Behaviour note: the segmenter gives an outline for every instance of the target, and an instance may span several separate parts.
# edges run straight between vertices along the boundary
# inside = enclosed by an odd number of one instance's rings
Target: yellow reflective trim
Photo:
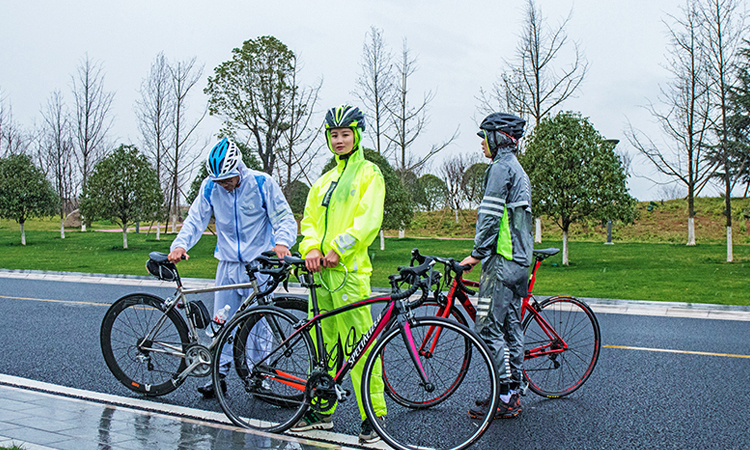
[[[507,207],[504,207],[503,214],[500,224],[497,243],[497,253],[509,260],[512,260],[513,253],[512,242],[507,211]]]

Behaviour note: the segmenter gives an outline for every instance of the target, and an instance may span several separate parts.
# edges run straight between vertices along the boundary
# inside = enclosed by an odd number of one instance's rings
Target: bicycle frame
[[[269,367],[269,373],[262,375],[267,378],[280,382],[301,391],[305,390],[307,380],[273,369],[273,364],[267,366],[265,362],[280,348],[287,347],[291,341],[297,338],[303,333],[315,329],[316,350],[317,358],[313,372],[318,371],[327,372],[327,363],[328,357],[323,340],[321,320],[349,311],[378,303],[387,303],[371,327],[357,342],[352,353],[338,370],[334,378],[335,384],[340,385],[346,375],[363,356],[380,334],[398,320],[401,327],[401,333],[410,352],[411,359],[424,384],[429,383],[429,378],[421,364],[408,321],[405,316],[407,309],[404,304],[405,299],[393,300],[392,295],[371,297],[323,313],[319,311],[315,288],[320,287],[314,284],[310,290],[313,310],[313,317],[299,327],[267,355],[256,363],[256,367]],[[338,396],[340,391],[336,389]]]
[[[529,281],[528,295],[523,299],[521,311],[521,322],[527,312],[532,315],[549,339],[550,343],[525,351],[524,360],[563,352],[568,349],[568,345],[538,311],[539,307],[532,293],[537,271],[543,259],[537,257]],[[472,321],[476,321],[476,309],[467,295],[459,286],[459,281],[454,279],[446,298],[447,302],[441,302],[436,316],[448,319],[450,308],[458,299],[458,304],[462,305]],[[440,334],[440,330],[435,331],[431,327],[418,351],[421,354],[428,354],[433,352]],[[479,287],[479,283],[474,281],[460,279],[463,284],[470,287]],[[435,338],[429,346],[429,350],[425,350],[434,331]]]
[[[162,316],[141,342],[152,342],[153,337],[157,334],[167,319],[168,312],[175,308],[185,310],[187,302],[186,296],[188,295],[238,289],[252,289],[251,293],[240,305],[235,315],[243,311],[258,298],[265,299],[265,295],[258,297],[259,285],[256,278],[246,283],[210,287],[205,288],[186,289],[179,283],[174,297],[166,300]],[[181,347],[171,346],[162,342],[161,344],[170,350],[165,350],[160,348],[150,347],[139,344],[139,350],[144,351],[165,354],[181,358],[187,357]],[[176,376],[176,381],[180,382],[187,378],[198,366],[205,364],[211,364],[211,360],[197,359]],[[190,315],[186,313],[190,343],[199,342],[198,329]],[[218,332],[207,347],[211,353],[217,344]]]

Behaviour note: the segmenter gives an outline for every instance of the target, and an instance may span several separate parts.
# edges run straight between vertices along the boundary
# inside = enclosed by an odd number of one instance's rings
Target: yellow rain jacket
[[[336,155],[337,166],[326,173],[314,183],[309,192],[301,227],[301,233],[304,237],[298,248],[303,258],[314,248],[318,248],[325,256],[332,248],[340,257],[341,264],[345,265],[349,272],[371,275],[372,267],[368,253],[368,247],[374,240],[381,226],[384,208],[385,188],[384,179],[377,165],[365,159],[361,145],[358,150],[342,157]],[[331,270],[344,270],[340,267]]]

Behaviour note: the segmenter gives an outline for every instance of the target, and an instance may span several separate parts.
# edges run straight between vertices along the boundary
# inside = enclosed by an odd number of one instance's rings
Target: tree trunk
[[[81,232],[86,232],[86,225],[83,216],[81,216],[82,223],[81,226]]]
[[[733,258],[732,237],[732,227],[728,225],[727,230],[727,262],[733,262]]]
[[[380,247],[381,251],[384,251],[384,242],[385,244],[384,237],[384,233],[382,228],[381,227],[380,234]]]
[[[568,232],[567,230],[563,230],[563,249],[562,260],[562,264],[566,266],[569,265],[568,250]]]
[[[694,217],[689,217],[688,220],[688,240],[686,245],[690,246],[694,246],[696,245],[695,240],[695,230]]]
[[[25,233],[24,226],[24,222],[21,222],[20,225],[21,237],[21,241],[22,245],[26,245]]]
[[[156,240],[160,240],[160,226],[159,222],[156,222]]]
[[[537,243],[541,243],[542,241],[542,224],[541,219],[542,218],[538,217],[535,220],[536,223],[535,228],[535,237],[534,242]]]
[[[122,230],[123,234],[123,248],[126,249],[128,248],[127,237],[127,229],[125,225]]]
[[[459,220],[458,209],[454,209],[455,215],[455,220],[456,224],[459,224]]]
[[[177,233],[176,227],[177,219],[177,213],[175,212],[172,217],[172,232],[173,234]]]
[[[61,217],[60,225],[61,239],[65,239],[64,221],[64,218]]]
[[[399,229],[399,235],[398,233],[399,238],[404,238],[405,236],[405,230],[402,228]]]

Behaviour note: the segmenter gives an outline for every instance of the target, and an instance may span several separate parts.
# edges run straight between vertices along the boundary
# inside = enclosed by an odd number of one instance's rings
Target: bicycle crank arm
[[[175,381],[180,383],[184,381],[198,366],[203,365],[211,365],[211,359],[205,359],[199,355],[192,363],[175,378]]]

